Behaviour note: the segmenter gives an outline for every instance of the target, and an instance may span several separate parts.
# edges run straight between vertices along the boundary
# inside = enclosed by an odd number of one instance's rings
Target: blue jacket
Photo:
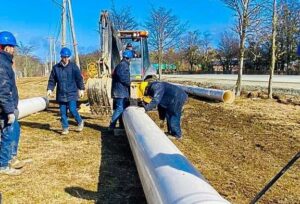
[[[63,66],[61,62],[59,62],[59,63],[53,66],[49,79],[48,84],[47,90],[51,90],[53,91],[57,83],[56,98],[57,102],[67,102],[75,100],[76,102],[78,99],[78,90],[84,90],[84,85],[82,76],[80,70],[76,64],[72,62],[68,62],[70,63],[65,67]]]
[[[1,115],[6,115],[14,112],[17,108],[19,100],[18,92],[16,84],[15,75],[15,74],[12,67],[13,61],[12,62],[13,57],[12,55],[6,52],[2,51],[0,51],[0,109]]]
[[[179,87],[166,82],[154,82],[149,85],[145,95],[151,96],[152,98],[151,102],[145,106],[145,110],[148,111],[153,109],[157,106],[162,107],[160,108],[165,108],[167,112],[174,113],[181,111],[182,107],[187,99],[188,99],[188,95]]]
[[[112,97],[115,98],[129,98],[130,82],[130,75],[129,62],[123,59],[116,67],[113,72],[112,75]]]

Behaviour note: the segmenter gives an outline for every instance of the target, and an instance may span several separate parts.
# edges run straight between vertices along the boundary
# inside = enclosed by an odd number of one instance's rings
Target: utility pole
[[[68,1],[69,15],[69,20],[70,26],[72,37],[72,39],[74,50],[75,61],[78,67],[80,68],[80,65],[78,52],[76,39],[75,30],[74,24],[72,11],[71,0],[66,0]]]
[[[66,47],[66,28],[67,12],[67,0],[63,0],[62,9],[62,31],[61,36],[62,38],[61,43],[61,47]]]

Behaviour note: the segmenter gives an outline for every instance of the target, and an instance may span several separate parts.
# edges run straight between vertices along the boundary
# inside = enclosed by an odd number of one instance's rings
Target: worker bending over
[[[61,57],[61,61],[57,64],[53,66],[48,82],[47,93],[48,96],[51,96],[54,89],[57,84],[56,99],[59,103],[60,112],[62,128],[62,132],[61,134],[65,135],[69,133],[69,128],[67,112],[68,108],[74,117],[78,125],[77,131],[82,131],[84,126],[84,122],[79,114],[77,110],[77,106],[78,94],[82,99],[84,95],[84,87],[83,78],[81,74],[80,70],[76,64],[70,61],[71,52],[67,47],[62,48],[60,53]]]
[[[152,82],[145,88],[144,93],[145,96],[150,96],[152,99],[150,103],[144,106],[145,110],[149,111],[157,107],[160,117],[163,121],[166,117],[167,122],[168,134],[172,136],[178,140],[182,139],[182,133],[180,125],[181,115],[182,109],[185,102],[187,101],[188,97],[184,90],[177,86],[166,82]]]

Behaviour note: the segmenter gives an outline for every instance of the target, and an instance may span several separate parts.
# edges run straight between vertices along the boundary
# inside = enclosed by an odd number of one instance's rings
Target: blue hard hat
[[[7,31],[2,31],[4,32],[0,32],[0,45],[9,45],[15,47],[13,46],[17,46],[17,44],[16,39],[12,33]]]
[[[72,54],[70,49],[66,47],[63,47],[60,52],[60,56],[63,57],[70,57],[71,55]]]
[[[133,54],[131,50],[125,50],[122,55],[123,57],[128,58],[133,58]]]
[[[300,45],[299,43],[297,51],[297,55],[300,56]]]
[[[127,43],[126,47],[132,47],[132,44],[131,43]]]

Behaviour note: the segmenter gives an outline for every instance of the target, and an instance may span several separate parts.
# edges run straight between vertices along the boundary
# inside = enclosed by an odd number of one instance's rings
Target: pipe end
[[[235,99],[235,95],[232,91],[228,90],[226,90],[223,95],[223,102],[226,103],[233,103]]]

